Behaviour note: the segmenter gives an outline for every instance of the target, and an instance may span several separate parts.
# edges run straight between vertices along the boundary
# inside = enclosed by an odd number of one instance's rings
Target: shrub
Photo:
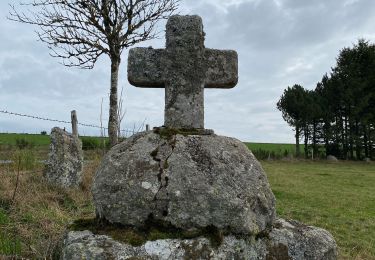
[[[257,159],[258,160],[276,159],[278,159],[277,160],[282,158],[282,154],[281,153],[277,153],[274,151],[270,151],[259,148],[255,150],[252,150],[252,152]]]
[[[270,152],[267,151],[260,148],[259,148],[255,150],[252,150],[253,153],[255,157],[259,160],[265,160],[269,158],[270,156]]]
[[[107,138],[93,137],[81,137],[82,145],[82,149],[85,150],[106,149],[109,148],[109,142]]]
[[[35,143],[25,138],[16,138],[16,145],[18,148],[22,150],[23,149],[27,149],[25,148],[31,149],[35,147]]]

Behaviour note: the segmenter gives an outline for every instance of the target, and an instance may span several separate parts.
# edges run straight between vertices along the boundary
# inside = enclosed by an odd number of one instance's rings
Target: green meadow
[[[48,146],[50,142],[50,139],[48,135],[34,134],[25,134],[5,133],[0,133],[0,145],[9,145],[13,146],[17,144],[17,140],[24,139],[32,143],[36,146]]]
[[[245,144],[253,153],[258,159],[262,160],[269,159],[269,158],[274,159],[291,158],[296,156],[296,153],[295,144],[270,143],[253,143],[245,142]],[[302,152],[305,146],[301,145],[300,146],[300,151]]]
[[[272,151],[278,153],[282,153],[285,151],[289,151],[289,152],[294,154],[295,152],[295,144],[291,144],[273,143],[255,143],[245,142],[249,149],[253,150],[264,149],[262,150]],[[303,145],[300,145],[301,152],[303,149]]]
[[[303,161],[293,161],[289,162],[279,161],[261,161],[268,176],[274,194],[277,200],[277,213],[284,218],[296,219],[307,224],[325,228],[333,234],[338,244],[341,258],[346,259],[375,259],[375,164],[360,162],[341,162],[336,163]]]
[[[4,133],[0,133],[0,146],[17,146],[17,140],[25,140],[30,143],[41,148],[45,148],[49,145],[50,139],[48,135],[34,134],[24,134]],[[295,156],[295,145],[293,144],[259,143],[255,143],[245,142],[246,146],[254,152],[261,150],[267,153],[273,153],[281,157],[285,154],[291,155]],[[80,137],[84,140],[91,140],[89,141],[98,140],[99,142],[100,137]],[[303,145],[300,145],[301,152],[303,150]]]
[[[6,155],[4,155],[5,152],[13,149],[18,146],[19,143],[26,143],[36,147],[42,157],[47,153],[49,142],[50,144],[50,139],[48,135],[32,134],[14,134],[0,133],[0,160],[5,160]],[[254,155],[259,159],[268,159],[266,158],[280,159],[286,157],[295,157],[295,144],[284,144],[262,143],[253,143],[245,142],[245,144],[249,149],[253,151]],[[103,146],[103,142],[100,137],[93,137],[83,136],[85,137],[80,137],[83,142],[83,149],[86,150],[101,149]],[[300,146],[301,151],[303,151],[303,145]],[[108,143],[106,140],[106,144]]]

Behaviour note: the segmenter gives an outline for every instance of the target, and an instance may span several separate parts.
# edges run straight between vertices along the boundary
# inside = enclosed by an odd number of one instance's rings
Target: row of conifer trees
[[[304,157],[333,155],[341,159],[360,160],[375,157],[375,45],[365,40],[361,39],[350,48],[345,48],[340,51],[336,64],[329,74],[325,74],[314,90],[309,90],[297,84],[286,89],[277,104],[277,108],[281,111],[285,121],[295,129],[296,145],[296,152],[297,156],[301,154],[299,143],[301,139],[304,144]]]

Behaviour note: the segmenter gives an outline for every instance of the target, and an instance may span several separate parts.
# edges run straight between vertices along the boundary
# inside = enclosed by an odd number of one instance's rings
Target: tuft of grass
[[[375,178],[375,164],[368,164],[361,162],[341,162],[333,164],[328,162],[295,161],[291,162],[273,161],[263,161],[262,165],[267,173],[271,186],[277,200],[277,212],[281,217],[295,219],[310,225],[321,227],[330,231],[335,238],[339,247],[340,259],[375,259],[375,194],[374,190]]]
[[[37,166],[39,164],[36,157],[34,150],[26,149],[24,150],[17,150],[13,152],[11,159],[13,161],[12,165],[15,170],[19,168],[21,171],[24,170],[34,170]]]
[[[9,223],[9,218],[6,213],[5,209],[4,209],[0,207],[0,225],[4,225]]]
[[[16,234],[12,234],[2,231],[0,231],[0,257],[1,259],[1,255],[14,256],[19,255],[21,252],[21,242],[20,238],[15,235]]]

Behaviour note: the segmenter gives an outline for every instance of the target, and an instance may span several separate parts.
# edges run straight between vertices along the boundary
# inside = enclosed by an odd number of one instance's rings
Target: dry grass
[[[17,166],[13,167],[5,166],[0,167],[0,254],[13,255],[19,255],[30,258],[52,258],[68,224],[78,218],[93,217],[94,213],[90,191],[91,187],[92,177],[99,163],[99,159],[91,162],[84,167],[84,179],[82,187],[77,190],[66,190],[54,187],[45,183],[42,177],[42,167],[40,166],[33,170],[20,170],[18,187],[14,201],[12,199],[17,180]]]

